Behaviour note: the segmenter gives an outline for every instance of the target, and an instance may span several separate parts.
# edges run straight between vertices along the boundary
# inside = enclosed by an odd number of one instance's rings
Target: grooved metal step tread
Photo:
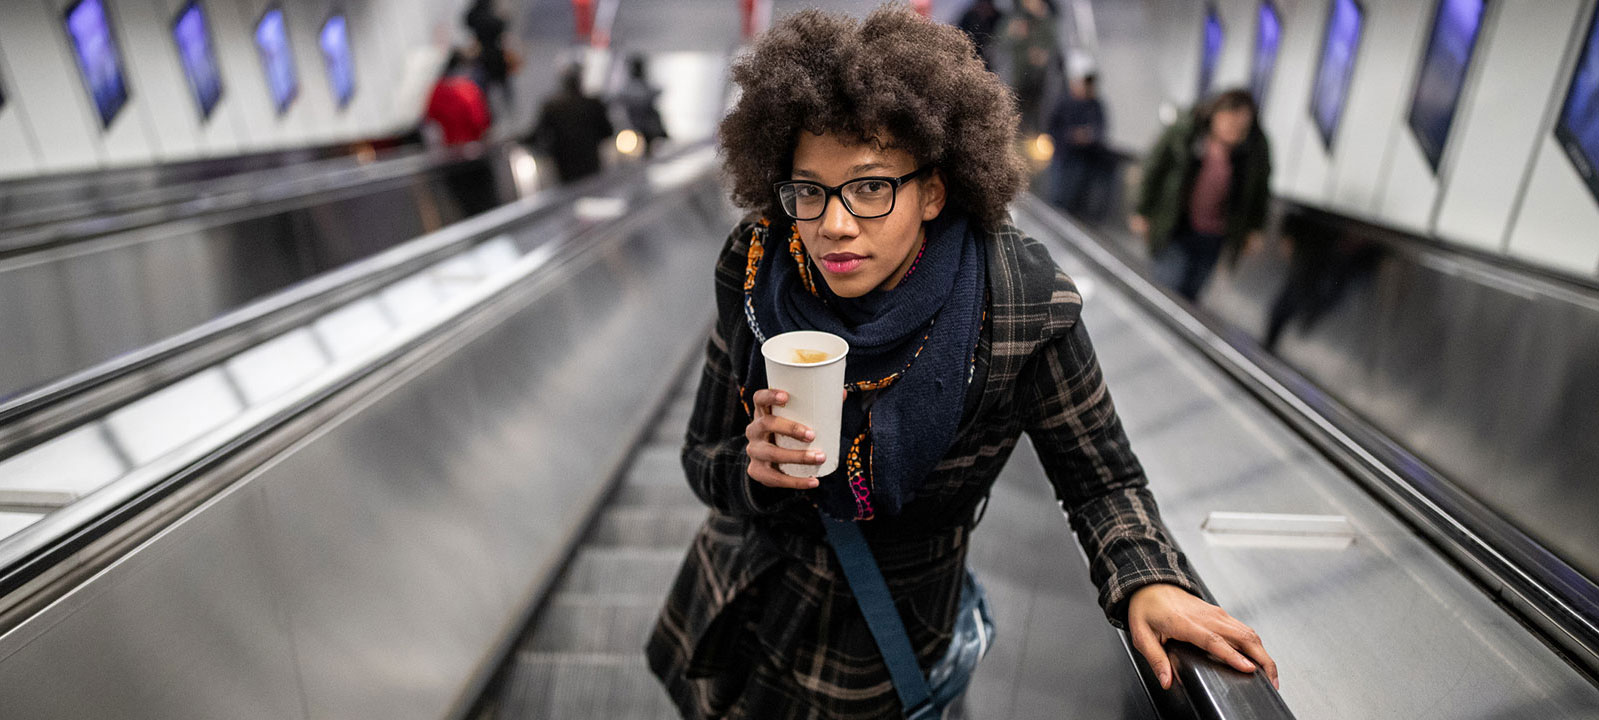
[[[626,484],[665,484],[678,485],[687,488],[681,457],[681,445],[653,443],[642,448],[635,457],[625,479]]]
[[[680,507],[697,506],[704,509],[685,481],[678,483],[628,483],[621,486],[612,500],[613,507],[651,507],[674,506]]]
[[[697,504],[689,505],[633,506],[614,507],[603,513],[585,543],[594,547],[609,547],[618,546],[656,548],[674,547],[685,548],[691,543],[696,532],[707,517],[708,511],[704,506]]]
[[[616,593],[638,595],[654,592],[664,594],[674,579],[683,557],[684,550],[680,548],[657,549],[586,546],[580,549],[557,588],[557,592],[587,594]]]
[[[579,604],[567,602],[557,602],[545,607],[538,626],[530,642],[523,645],[522,652],[539,652],[637,654],[641,652],[657,617],[662,597],[651,605],[606,603],[603,595],[596,602]]]
[[[494,716],[504,720],[572,720],[604,717],[608,720],[671,720],[678,717],[657,681],[649,672],[643,654],[637,651],[625,653],[558,653],[520,652],[506,685],[502,703]]]

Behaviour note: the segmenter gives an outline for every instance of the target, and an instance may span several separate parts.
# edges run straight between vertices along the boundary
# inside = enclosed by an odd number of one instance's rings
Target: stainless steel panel
[[[548,572],[584,504],[593,500],[629,426],[636,426],[652,395],[670,383],[675,358],[698,346],[710,306],[709,288],[697,279],[715,256],[715,236],[661,231],[684,223],[681,212],[632,228],[629,240],[599,254],[536,302],[347,417],[263,476],[282,525],[274,544],[294,582],[282,589],[297,631],[299,658],[312,717],[357,718],[437,717],[443,715],[512,620],[530,588]],[[607,302],[574,305],[564,301],[574,293],[602,295]],[[660,307],[703,308],[679,313],[651,312]],[[565,324],[564,332],[547,332],[553,324]]]
[[[1374,243],[1351,237],[1338,239],[1325,267],[1338,290],[1309,317],[1300,313],[1286,327],[1277,353],[1316,383],[1366,417],[1449,478],[1593,578],[1599,579],[1599,525],[1590,520],[1599,513],[1599,483],[1594,483],[1592,469],[1599,460],[1599,414],[1591,400],[1599,394],[1599,300],[1594,292],[1532,275],[1507,276],[1477,260],[1427,248]],[[1291,264],[1273,252],[1244,261],[1235,273],[1221,273],[1203,299],[1206,305],[1244,332],[1264,338],[1263,308],[1270,308],[1288,279]]]
[[[432,718],[455,707],[562,554],[576,522],[604,490],[607,477],[647,418],[651,399],[671,383],[680,359],[700,349],[712,306],[707,273],[731,215],[713,186],[701,184],[617,225],[508,291],[515,302],[486,306],[477,322],[454,325],[455,340],[424,346],[398,374],[384,370],[345,396],[353,403],[309,436],[61,600],[0,637],[0,696],[22,716]],[[196,651],[197,637],[212,644]]]
[[[1409,717],[1491,718],[1550,717],[1588,718],[1599,705],[1599,689],[1536,637],[1468,577],[1210,363],[1195,349],[1181,344],[1110,284],[1096,281],[1098,290],[1083,311],[1114,398],[1173,533],[1224,607],[1259,631],[1282,670],[1282,695],[1298,718]],[[1268,535],[1220,538],[1199,528],[1210,511],[1279,512],[1345,515],[1357,531],[1353,543],[1315,546]],[[1055,257],[1073,276],[1095,276],[1081,260],[1055,247]],[[1163,392],[1138,387],[1154,383],[1184,392]],[[1024,230],[1041,227],[1023,214]],[[1195,388],[1205,401],[1193,402]]]
[[[87,226],[88,236],[60,246],[0,256],[0,339],[0,398],[38,386],[185,331],[226,312],[317,275],[400,244],[461,216],[450,197],[454,189],[439,169],[422,164],[414,168],[418,175],[320,194],[263,199],[259,205],[210,214],[200,207],[183,219],[113,233]]]
[[[271,517],[260,486],[225,495],[0,639],[0,693],[5,717],[37,719],[148,718],[152,720],[303,717],[289,624],[278,598],[280,583],[270,556]]]

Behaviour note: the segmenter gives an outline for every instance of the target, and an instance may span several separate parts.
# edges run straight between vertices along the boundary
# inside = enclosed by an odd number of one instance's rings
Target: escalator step
[[[698,500],[684,481],[680,480],[675,483],[624,483],[617,491],[612,501],[612,507],[633,507],[646,506],[650,507],[669,506],[683,507],[698,504]]]
[[[660,594],[670,587],[682,560],[684,551],[680,548],[648,549],[640,548],[596,547],[585,546],[580,549],[558,586],[558,592],[594,595],[613,593],[632,595]]]
[[[522,646],[525,652],[574,653],[638,653],[644,645],[664,600],[663,591],[650,594],[633,596],[609,594],[597,595],[558,595],[542,610],[538,627],[530,641]]]
[[[642,652],[588,654],[519,652],[507,683],[503,702],[497,714],[498,718],[564,720],[584,718],[605,718],[609,720],[669,720],[678,717],[655,678],[649,672]]]
[[[699,527],[705,520],[708,512],[704,506],[695,504],[681,505],[612,507],[602,515],[586,541],[591,546],[599,547],[614,546],[626,546],[652,548],[686,548],[692,541]]]
[[[633,460],[625,482],[644,484],[665,484],[681,486],[686,490],[680,447],[656,443],[652,443],[641,448]]]

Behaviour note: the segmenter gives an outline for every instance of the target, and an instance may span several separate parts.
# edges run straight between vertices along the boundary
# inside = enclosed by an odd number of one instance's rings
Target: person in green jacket
[[[1267,211],[1271,167],[1268,141],[1257,122],[1257,106],[1247,90],[1237,89],[1222,93],[1169,127],[1146,159],[1135,213],[1129,219],[1130,230],[1148,240],[1155,278],[1189,300],[1196,299],[1224,254],[1233,263],[1241,252],[1251,252],[1259,245]]]

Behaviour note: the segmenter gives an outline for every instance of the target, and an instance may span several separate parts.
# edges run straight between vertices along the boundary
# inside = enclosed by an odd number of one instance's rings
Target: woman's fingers
[[[769,463],[756,462],[752,460],[749,466],[748,472],[751,478],[760,483],[769,487],[784,489],[803,490],[817,487],[819,483],[818,479],[813,477],[796,477],[785,474],[778,470]]]
[[[1255,664],[1238,651],[1223,634],[1196,626],[1194,634],[1196,638],[1187,641],[1207,651],[1214,657],[1241,672],[1252,673],[1256,670]]]
[[[782,448],[770,442],[762,441],[749,443],[746,451],[752,461],[767,463],[810,465],[821,465],[825,460],[825,454],[819,450],[791,449]]]
[[[786,392],[779,390],[764,389],[755,392],[752,398],[754,406],[754,420],[749,427],[746,434],[752,441],[762,434],[774,433],[789,436],[799,440],[808,442],[814,439],[814,431],[794,421],[773,416],[771,412],[771,407],[785,405],[789,398]],[[757,431],[757,423],[769,419],[769,424],[763,425]]]
[[[782,435],[804,442],[809,442],[815,439],[815,433],[805,426],[791,420],[770,415],[765,415],[756,418],[746,427],[746,438],[752,443],[760,441],[768,441],[772,435]]]
[[[1133,646],[1147,661],[1163,689],[1169,689],[1171,684],[1171,664],[1160,640],[1156,635],[1154,630],[1146,623],[1139,622],[1132,624],[1130,628]]]
[[[752,397],[752,401],[757,409],[765,410],[769,415],[771,406],[781,406],[786,404],[788,400],[788,394],[782,390],[765,389],[755,391]]]
[[[1232,632],[1228,633],[1229,642],[1246,656],[1260,666],[1274,686],[1280,688],[1277,665],[1266,651],[1261,640],[1255,631],[1242,623],[1236,623],[1239,627]]]

